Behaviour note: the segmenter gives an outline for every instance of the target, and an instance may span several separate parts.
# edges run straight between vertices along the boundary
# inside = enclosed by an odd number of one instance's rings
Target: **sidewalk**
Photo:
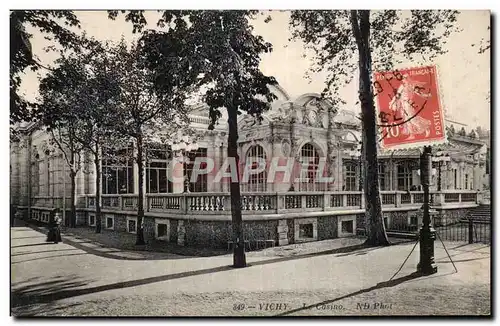
[[[68,236],[63,237],[63,244],[45,244],[45,235],[26,227],[13,227],[11,236],[13,307],[14,314],[93,316],[211,316],[342,315],[486,315],[490,313],[490,246],[446,243],[447,248],[458,269],[457,274],[440,243],[436,243],[435,252],[438,274],[418,278],[413,273],[418,262],[418,245],[399,273],[390,280],[413,248],[413,242],[387,247],[360,248],[342,241],[355,241],[355,239],[338,239],[269,249],[261,252],[247,253],[248,268],[232,269],[232,255],[196,258],[156,252],[129,252],[101,246]],[[281,303],[282,310],[271,309],[269,304]],[[72,240],[81,241],[74,246]],[[383,310],[377,303],[386,306]]]
[[[70,244],[81,242],[86,243],[94,243],[95,247],[106,247],[120,250],[138,252],[151,252],[166,253],[190,257],[207,257],[227,255],[231,255],[233,253],[225,249],[221,249],[202,247],[179,246],[178,244],[162,241],[148,240],[145,246],[139,246],[135,245],[137,235],[123,232],[115,232],[104,229],[99,234],[95,233],[95,229],[86,227],[71,228],[67,227],[61,227],[61,232],[63,240],[70,241]],[[365,238],[354,236],[355,237],[340,238],[280,246],[254,251],[245,252],[247,256],[274,256],[285,257],[297,255],[312,254],[325,251],[334,250],[356,246],[357,250],[361,248]],[[413,240],[393,238],[390,238],[391,243],[398,244],[408,242],[413,242]],[[37,226],[32,224],[29,226],[41,232],[47,232],[47,228],[43,226]]]

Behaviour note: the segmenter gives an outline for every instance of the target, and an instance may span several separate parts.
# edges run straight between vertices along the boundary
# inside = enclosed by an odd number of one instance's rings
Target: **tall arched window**
[[[299,184],[299,191],[324,191],[325,187],[325,183],[319,183],[317,179],[317,174],[318,172],[320,155],[316,148],[312,144],[308,143],[302,147],[301,152],[301,159],[300,161],[301,165],[307,164],[307,169],[303,169],[301,166],[301,180]]]
[[[266,170],[256,174],[249,174],[248,179],[248,184],[245,185],[246,191],[253,192],[263,192],[267,190],[267,177]],[[254,145],[248,150],[247,155],[246,161],[248,162],[253,161],[251,169],[255,169],[258,168],[258,163],[256,157],[261,159],[266,160],[266,156],[263,147],[259,145]]]
[[[345,172],[344,173],[344,185],[343,190],[348,191],[357,191],[358,189],[357,176],[357,171],[359,163],[357,160],[348,159],[344,159],[343,162]]]

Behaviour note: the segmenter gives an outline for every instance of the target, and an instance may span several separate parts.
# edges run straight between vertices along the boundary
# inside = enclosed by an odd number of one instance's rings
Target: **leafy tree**
[[[173,136],[180,128],[186,133],[189,128],[189,121],[184,103],[189,88],[183,88],[184,69],[187,58],[175,52],[178,47],[171,43],[170,56],[164,63],[167,74],[163,74],[159,71],[148,68],[147,54],[151,52],[150,43],[146,43],[141,40],[140,44],[133,43],[129,51],[123,39],[116,49],[115,64],[123,66],[119,71],[120,95],[117,100],[117,108],[115,128],[122,135],[129,139],[133,139],[136,147],[134,158],[137,163],[138,171],[138,184],[137,245],[145,245],[143,227],[145,195],[143,181],[144,175],[145,145],[160,134],[164,133],[164,139],[168,137],[165,132]],[[156,84],[161,82],[162,87],[160,92]]]
[[[79,117],[81,108],[81,91],[85,86],[85,79],[78,75],[73,66],[79,64],[73,60],[62,58],[58,60],[59,66],[42,79],[39,86],[41,98],[41,104],[37,104],[38,110],[37,114],[52,136],[52,140],[63,155],[64,160],[69,168],[71,184],[71,210],[70,227],[76,227],[76,176],[82,165],[82,152],[85,146],[80,140],[79,136],[82,126]]]
[[[83,91],[82,103],[83,107],[80,116],[83,124],[81,140],[93,157],[95,169],[96,204],[96,233],[101,233],[101,208],[102,198],[101,194],[102,184],[102,167],[101,163],[103,155],[103,149],[112,147],[115,148],[123,147],[123,140],[117,129],[117,112],[120,93],[120,70],[124,67],[116,59],[116,54],[111,51],[108,44],[100,44],[96,43],[94,48],[79,60],[84,64],[84,77],[88,78],[87,86]]]
[[[81,27],[79,21],[72,11],[64,10],[17,10],[10,12],[10,118],[11,124],[23,121],[29,121],[31,118],[32,103],[30,103],[19,94],[19,88],[21,84],[21,74],[28,68],[34,71],[44,67],[37,59],[33,52],[30,40],[32,36],[25,28],[32,27],[44,34],[46,39],[55,41],[65,48],[78,48],[82,39],[77,36],[70,28],[72,27],[77,28]]]
[[[228,140],[228,157],[235,160],[236,166],[240,165],[237,150],[238,131],[237,120],[238,115],[245,111],[260,120],[261,113],[269,108],[269,104],[275,97],[267,86],[275,83],[274,78],[266,76],[259,70],[260,54],[271,51],[272,45],[264,41],[262,37],[254,34],[250,21],[259,12],[255,11],[164,11],[158,25],[165,30],[150,33],[150,39],[155,42],[148,42],[152,54],[149,60],[162,77],[168,73],[168,61],[174,53],[180,53],[182,58],[188,58],[184,72],[192,78],[186,78],[186,85],[191,83],[199,89],[205,89],[204,98],[209,107],[209,115],[211,119],[211,129],[222,116],[221,110],[227,110],[229,127]],[[246,260],[244,250],[244,238],[242,224],[240,182],[231,178],[230,188],[234,247],[233,263],[235,267],[246,267]],[[129,12],[125,18],[133,23],[134,31],[140,31],[147,22],[141,12]],[[158,88],[168,90],[171,86],[162,82],[163,78],[158,78]],[[172,39],[183,41],[179,45],[182,50],[176,50],[171,46]],[[116,18],[117,12],[112,12],[111,16]]]
[[[116,131],[116,102],[120,91],[118,73],[121,67],[117,60],[112,60],[112,54],[106,44],[102,44],[92,39],[88,39],[87,48],[64,55],[58,60],[59,66],[44,79],[40,86],[43,101],[39,115],[50,129],[61,133],[58,138],[61,143],[65,142],[69,144],[70,153],[72,148],[77,161],[73,155],[68,156],[68,162],[72,168],[71,174],[76,174],[77,163],[82,160],[77,153],[81,147],[92,155],[95,166],[96,198],[96,233],[101,233],[101,167],[102,149],[104,145],[113,146],[113,142],[119,143],[119,138]]]
[[[315,64],[311,71],[327,71],[328,75],[324,95],[329,95],[335,105],[346,104],[339,96],[339,91],[342,86],[352,81],[356,71],[359,73],[359,97],[361,105],[361,118],[363,126],[363,157],[366,164],[364,171],[364,191],[366,206],[365,216],[368,236],[366,244],[373,245],[385,245],[389,244],[382,217],[378,180],[377,157],[377,125],[374,102],[374,93],[372,89],[372,75],[374,71],[385,71],[392,70],[394,65],[401,63],[403,58],[410,59],[414,65],[421,61],[428,63],[439,54],[445,53],[443,46],[445,40],[453,30],[453,25],[456,20],[457,11],[438,10],[434,11],[426,10],[399,11],[393,10],[378,11],[360,10],[340,10],[332,11],[301,10],[292,12],[290,23],[293,30],[293,37],[302,39],[315,55]]]

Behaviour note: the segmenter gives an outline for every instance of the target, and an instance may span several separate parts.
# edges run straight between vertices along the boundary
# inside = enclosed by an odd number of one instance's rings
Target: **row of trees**
[[[175,121],[176,126],[181,125],[186,115],[184,101],[192,92],[203,89],[203,99],[208,104],[212,127],[221,116],[221,109],[227,110],[229,127],[228,156],[238,160],[237,149],[238,130],[237,115],[244,111],[258,118],[269,106],[274,97],[267,86],[276,82],[274,78],[263,75],[259,68],[260,54],[272,51],[272,46],[254,33],[250,20],[259,13],[256,11],[164,11],[157,23],[161,31],[142,31],[148,23],[141,10],[124,12],[126,21],[131,22],[135,33],[142,33],[139,41],[129,49],[123,42],[117,46],[108,47],[92,40],[81,42],[85,47],[62,57],[57,68],[41,84],[43,103],[39,106],[41,118],[54,130],[65,130],[68,144],[81,144],[94,155],[97,175],[99,179],[99,162],[103,141],[111,141],[117,133],[135,139],[137,150],[135,155],[139,168],[139,182],[142,182],[143,145],[148,130]],[[389,244],[383,223],[378,183],[377,154],[377,126],[372,87],[372,72],[378,69],[389,70],[403,58],[426,63],[437,55],[445,52],[442,46],[453,29],[457,11],[429,11],[415,10],[408,12],[394,11],[344,10],[339,11],[292,11],[290,23],[294,37],[302,39],[315,53],[317,69],[329,71],[324,94],[331,97],[335,106],[343,102],[338,96],[339,88],[351,81],[357,71],[359,75],[359,94],[363,127],[364,188],[366,201],[367,243],[373,245]],[[235,243],[234,266],[239,267],[246,266],[243,241],[239,182],[233,181],[230,186],[233,229],[233,239]],[[140,185],[138,216],[138,243],[143,243],[141,220],[143,216],[143,193]],[[72,169],[72,175],[77,168],[76,159],[69,155],[68,162]],[[120,13],[113,10],[108,16],[114,20]],[[68,130],[78,130],[70,137]]]
[[[255,11],[164,11],[158,23],[164,28],[160,31],[142,31],[147,24],[142,11],[126,12],[126,20],[133,22],[134,32],[140,33],[139,40],[130,45],[123,41],[118,44],[102,43],[84,36],[78,39],[79,48],[64,47],[55,65],[40,82],[40,100],[36,105],[35,112],[26,113],[27,120],[39,119],[47,127],[70,168],[72,205],[71,224],[75,225],[75,177],[81,166],[81,154],[83,150],[92,155],[96,176],[96,233],[101,231],[100,218],[101,160],[106,146],[119,147],[123,142],[133,140],[135,147],[133,156],[138,166],[139,182],[137,230],[137,244],[144,244],[142,222],[144,215],[144,195],[142,182],[144,173],[144,145],[152,138],[158,139],[162,131],[164,141],[178,129],[186,129],[188,125],[188,111],[185,100],[202,89],[201,96],[209,108],[211,130],[222,115],[222,109],[227,111],[229,129],[228,142],[228,156],[238,161],[237,146],[238,134],[237,117],[244,111],[260,120],[262,112],[268,109],[275,97],[267,86],[277,83],[274,78],[265,75],[259,70],[260,54],[273,50],[271,45],[254,33],[250,21],[259,12]],[[230,189],[231,193],[233,236],[235,244],[234,267],[246,266],[242,228],[240,189],[238,180],[232,180]],[[108,16],[112,19],[117,18],[118,12],[110,12]]]

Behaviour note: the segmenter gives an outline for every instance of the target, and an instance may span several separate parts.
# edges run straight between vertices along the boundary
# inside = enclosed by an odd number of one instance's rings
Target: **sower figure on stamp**
[[[59,209],[55,208],[51,213],[50,216],[49,225],[49,229],[47,238],[46,242],[53,242],[57,244],[58,242],[62,242],[60,227],[61,219]]]
[[[428,98],[432,96],[431,93],[423,93],[422,90],[425,90],[425,83],[412,80],[409,76],[405,74],[395,96],[394,96],[389,104],[389,108],[404,119],[409,119],[406,123],[402,125],[402,134],[408,135],[408,140],[414,139],[416,135],[425,133],[426,138],[430,134],[431,121],[422,117],[417,114],[418,110],[416,107],[414,99],[416,94],[417,95],[424,98]]]

